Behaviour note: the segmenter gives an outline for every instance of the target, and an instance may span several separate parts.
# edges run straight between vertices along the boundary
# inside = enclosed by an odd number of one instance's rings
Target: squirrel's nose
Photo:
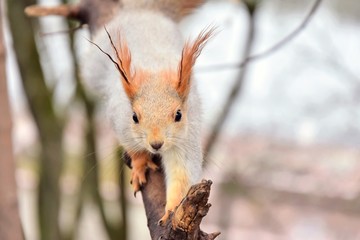
[[[151,146],[154,150],[158,150],[162,147],[163,143],[164,142],[154,142],[150,144]]]

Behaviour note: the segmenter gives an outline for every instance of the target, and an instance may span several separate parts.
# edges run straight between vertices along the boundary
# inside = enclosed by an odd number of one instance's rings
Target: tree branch
[[[240,73],[235,84],[232,88],[230,93],[221,112],[216,120],[212,131],[209,136],[206,144],[204,149],[204,153],[209,156],[213,147],[217,140],[224,123],[230,112],[232,106],[241,91],[243,83],[247,73],[247,68],[244,68]],[[255,31],[255,21],[254,16],[257,6],[250,5],[246,5],[248,11],[249,17],[249,22],[247,39],[245,44],[244,58],[247,59],[251,52],[253,46]],[[245,1],[244,4],[248,4]],[[208,158],[206,156],[205,160]]]
[[[92,26],[97,28],[110,19],[112,17],[106,17],[98,13],[94,14],[89,14],[89,10],[94,6],[97,7],[102,5],[96,0],[85,0],[81,3],[89,3],[91,4],[68,5],[63,5],[52,7],[45,7],[36,5],[30,6],[25,9],[25,13],[29,16],[36,17],[52,15],[57,15],[62,16],[80,21],[80,23],[84,24],[88,23]],[[322,0],[316,0],[302,22],[289,34],[263,52],[244,58],[244,60],[239,63],[233,64],[216,64],[207,66],[199,67],[197,71],[215,71],[234,68],[235,69],[242,68],[254,61],[268,56],[276,52],[288,44],[298,35],[304,30],[309,23],[321,4]],[[122,5],[116,0],[111,2],[116,9]],[[98,12],[103,12],[103,8],[99,8]],[[105,16],[112,16],[111,12],[110,14],[105,14]],[[100,15],[102,16],[100,22],[98,18]],[[111,0],[105,0],[108,2]],[[114,8],[112,12],[114,12]]]
[[[298,35],[304,30],[309,23],[315,13],[318,9],[322,0],[315,0],[315,1],[310,10],[304,19],[297,28],[296,28],[289,34],[282,39],[266,50],[260,53],[250,56],[244,58],[244,60],[239,63],[233,64],[217,64],[208,66],[200,67],[197,69],[200,71],[215,71],[234,68],[235,69],[243,68],[244,67],[251,62],[268,56],[276,52],[287,45],[288,44]]]
[[[251,4],[245,1],[244,3],[246,6],[250,17],[249,22],[249,28],[248,37],[246,41],[245,51],[243,59],[246,59],[239,64],[233,65],[221,65],[209,66],[205,68],[201,68],[200,70],[205,71],[212,71],[221,69],[226,68],[243,68],[225,103],[225,105],[215,122],[213,129],[209,136],[204,150],[205,154],[210,155],[213,147],[217,140],[221,130],[223,126],[238,95],[240,94],[243,82],[247,71],[246,67],[249,62],[265,57],[277,51],[287,44],[301,32],[301,30],[305,28],[314,14],[318,8],[322,0],[316,0],[310,11],[305,18],[301,24],[296,29],[283,39],[264,52],[251,56],[250,55],[254,37],[255,29],[254,14],[257,7],[255,2]]]
[[[53,15],[63,16],[63,17],[76,19],[77,20],[81,21],[85,20],[81,18],[80,6],[78,5],[69,5],[63,4],[65,5],[60,5],[52,7],[48,7],[44,6],[34,5],[26,7],[25,10],[26,15],[33,17],[37,17]]]
[[[208,203],[208,199],[212,182],[208,180],[204,180],[200,183],[192,186],[174,213],[170,215],[169,219],[164,227],[158,225],[158,222],[164,213],[164,207],[166,202],[164,174],[160,166],[160,170],[156,171],[149,171],[147,174],[147,182],[141,189],[142,196],[147,218],[151,239],[156,240],[160,239],[165,240],[174,240],[178,239],[191,240],[213,240],[221,233],[219,232],[208,234],[200,230],[200,225],[202,220],[206,215],[211,205]],[[124,157],[125,164],[131,167],[131,159],[125,152]],[[160,165],[161,157],[154,155],[153,160],[159,167]]]
[[[100,27],[105,25],[114,15],[114,14],[122,5],[119,0],[82,0],[79,4],[73,5],[61,5],[49,7],[42,6],[36,5],[29,6],[25,8],[25,12],[28,16],[33,17],[38,17],[54,15],[62,16],[67,18],[72,19],[79,21],[81,25],[88,24],[91,32],[93,32]]]

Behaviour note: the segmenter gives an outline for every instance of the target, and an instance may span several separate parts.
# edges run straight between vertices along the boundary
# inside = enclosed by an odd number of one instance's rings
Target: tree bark
[[[3,13],[2,4],[0,1],[0,70],[0,147],[0,239],[5,240],[18,240],[23,239],[22,229],[20,221],[17,197],[17,189],[15,179],[15,162],[13,157],[12,140],[11,136],[12,130],[12,126],[11,115],[7,90],[7,83],[5,69],[5,60],[6,56],[4,42],[2,24],[2,19]]]
[[[151,239],[156,240],[160,239],[165,240],[213,240],[221,233],[219,232],[208,234],[200,230],[200,226],[202,219],[205,217],[211,206],[208,202],[212,182],[208,180],[204,180],[200,183],[192,186],[174,213],[171,214],[169,219],[164,227],[158,225],[158,221],[163,216],[166,200],[166,190],[164,178],[164,174],[161,167],[156,171],[148,171],[146,176],[147,182],[141,189],[142,196],[148,223],[147,224],[151,235]],[[124,154],[124,159],[129,168],[131,165],[131,160],[127,154]],[[159,167],[160,165],[161,158],[154,154],[153,160]]]

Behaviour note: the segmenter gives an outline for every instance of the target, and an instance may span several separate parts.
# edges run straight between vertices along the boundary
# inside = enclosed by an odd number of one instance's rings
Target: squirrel
[[[184,41],[177,22],[184,16],[202,4],[203,0],[126,0],[110,22],[106,24],[105,31],[97,31],[92,41],[101,51],[91,51],[86,55],[83,74],[87,85],[99,93],[104,99],[108,115],[120,144],[131,158],[132,169],[131,180],[135,194],[146,181],[145,173],[147,169],[157,170],[157,165],[150,160],[153,153],[161,155],[165,176],[166,186],[166,200],[165,213],[159,221],[160,225],[164,224],[172,211],[176,208],[191,186],[199,181],[201,177],[203,160],[200,135],[201,121],[200,101],[195,82],[192,78],[192,71],[196,60],[208,40],[214,32],[214,28],[207,28],[200,33],[194,41]],[[110,64],[103,53],[107,55],[114,64]]]

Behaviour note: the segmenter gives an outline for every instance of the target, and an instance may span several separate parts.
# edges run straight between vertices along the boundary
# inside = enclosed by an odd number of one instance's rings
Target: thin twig
[[[299,27],[295,29],[292,33],[267,50],[259,54],[251,56],[250,55],[253,44],[255,23],[254,20],[254,13],[248,8],[250,18],[248,38],[246,42],[244,57],[245,60],[242,63],[232,66],[238,68],[243,68],[225,103],[225,105],[215,122],[213,129],[209,136],[206,144],[204,150],[206,160],[208,155],[209,156],[212,149],[217,140],[221,130],[225,122],[236,99],[240,93],[242,86],[247,70],[248,69],[244,67],[251,61],[267,56],[283,47],[283,46],[291,41],[309,22],[311,18],[320,4],[321,0],[316,0],[311,10],[306,17]],[[215,66],[207,67],[206,70],[215,70],[219,70],[219,68],[227,68],[231,65],[223,65],[221,66]],[[202,70],[205,70],[203,67]]]
[[[62,30],[51,32],[40,33],[41,38],[42,37],[46,37],[46,36],[62,34],[69,33],[73,33],[78,30],[83,28],[83,27],[87,25],[88,24],[79,24],[78,26],[71,28],[63,30]]]
[[[232,88],[230,93],[221,112],[216,120],[212,131],[209,136],[206,144],[204,150],[205,156],[205,160],[207,160],[213,147],[217,140],[224,123],[227,118],[234,103],[242,88],[243,83],[247,72],[247,68],[243,68],[239,75],[235,84]],[[244,54],[244,58],[247,59],[251,52],[252,47],[253,47],[255,31],[255,25],[254,12],[248,11],[249,17],[249,31],[247,37]]]
[[[95,46],[111,60],[114,64],[117,70],[121,73],[121,70],[119,64],[113,59],[111,55],[103,50],[99,45],[88,39],[85,39]]]
[[[207,66],[199,67],[198,66],[198,71],[201,72],[216,71],[228,69],[237,69],[245,67],[248,63],[252,62],[255,60],[266,57],[274,53],[282,48],[286,45],[290,43],[301,31],[305,29],[305,28],[309,23],[315,13],[319,7],[319,6],[322,1],[323,0],[315,0],[315,2],[306,16],[299,26],[293,30],[290,34],[286,36],[278,42],[261,53],[246,57],[244,60],[239,63],[231,64],[216,64]]]

